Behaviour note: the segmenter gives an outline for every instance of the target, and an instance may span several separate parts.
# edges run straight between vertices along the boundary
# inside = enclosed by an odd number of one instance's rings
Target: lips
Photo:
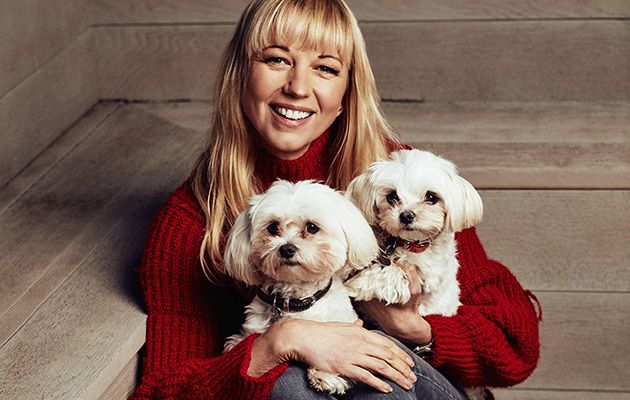
[[[305,119],[309,117],[315,113],[314,111],[301,107],[287,105],[281,104],[273,104],[271,107],[274,112],[278,115],[288,120],[295,121],[300,121]]]

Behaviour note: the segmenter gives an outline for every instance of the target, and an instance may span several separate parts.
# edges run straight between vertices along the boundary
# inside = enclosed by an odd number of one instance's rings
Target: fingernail
[[[415,383],[417,381],[417,377],[416,377],[415,373],[412,372],[410,375],[410,380]]]
[[[410,390],[413,386],[412,382],[408,379],[406,379],[405,382],[405,388],[408,390]]]
[[[413,359],[411,357],[407,357],[407,364],[411,367],[415,366],[414,365]]]
[[[391,386],[387,385],[384,386],[384,390],[386,393],[390,393],[393,392],[393,388]]]

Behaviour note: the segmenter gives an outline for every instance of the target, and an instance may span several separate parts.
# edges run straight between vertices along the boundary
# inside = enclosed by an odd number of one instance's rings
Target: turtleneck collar
[[[326,131],[312,142],[306,152],[300,157],[294,160],[282,160],[266,152],[261,152],[258,156],[255,167],[255,173],[261,184],[261,190],[265,190],[277,179],[283,179],[293,182],[305,180],[312,180],[325,181],[329,173],[330,164],[332,160],[331,155],[331,145],[333,137],[330,131]]]

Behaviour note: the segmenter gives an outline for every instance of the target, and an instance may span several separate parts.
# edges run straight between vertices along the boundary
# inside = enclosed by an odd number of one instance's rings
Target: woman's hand
[[[430,325],[419,314],[418,309],[422,300],[422,283],[417,273],[415,266],[403,266],[409,281],[409,287],[411,295],[410,300],[404,304],[393,304],[387,305],[386,303],[376,300],[360,302],[363,308],[379,325],[384,332],[401,340],[404,342],[418,344],[425,344],[430,342],[432,338],[431,329]]]
[[[254,341],[251,364],[248,372],[252,375],[260,375],[280,363],[290,361],[298,361],[322,371],[333,373],[364,383],[382,392],[391,392],[391,387],[374,374],[377,374],[390,380],[407,389],[411,388],[416,379],[415,375],[412,371],[413,361],[407,354],[388,338],[363,328],[360,320],[355,323],[330,323],[293,319],[286,319],[278,322]]]

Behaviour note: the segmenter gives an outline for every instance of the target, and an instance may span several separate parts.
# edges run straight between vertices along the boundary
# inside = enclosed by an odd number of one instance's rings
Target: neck
[[[328,178],[330,165],[332,161],[331,154],[331,146],[333,135],[328,131],[326,131],[311,143],[304,153],[296,159],[288,160],[279,158],[267,152],[263,152],[258,155],[255,166],[255,174],[259,182],[259,190],[264,191],[277,179],[283,179],[293,182],[308,180],[324,181]]]
[[[331,277],[329,276],[320,280],[312,282],[302,282],[296,283],[278,282],[272,281],[266,282],[262,285],[262,289],[269,294],[276,294],[283,297],[299,299],[311,296],[318,291],[326,287],[330,281]]]

